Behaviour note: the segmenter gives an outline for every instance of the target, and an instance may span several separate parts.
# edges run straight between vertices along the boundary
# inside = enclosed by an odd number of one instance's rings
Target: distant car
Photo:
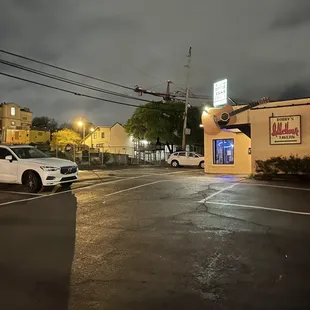
[[[171,165],[172,167],[176,168],[180,166],[196,166],[201,168],[204,169],[204,156],[196,153],[194,152],[189,152],[179,151],[181,152],[176,152],[171,154],[168,158],[167,163]]]
[[[0,144],[0,183],[22,184],[26,186],[29,192],[34,193],[39,191],[44,186],[51,186],[60,185],[69,188],[73,182],[78,180],[78,166],[74,162],[67,160],[50,157],[36,148],[28,145],[4,145]]]

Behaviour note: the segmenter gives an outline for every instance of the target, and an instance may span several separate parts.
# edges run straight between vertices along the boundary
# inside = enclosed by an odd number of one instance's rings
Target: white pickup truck
[[[67,160],[50,157],[41,151],[34,147],[26,145],[8,145],[0,144],[0,183],[21,184],[25,185],[28,191],[32,193],[38,192],[43,186],[54,186],[59,184],[64,187],[70,187],[72,183],[78,180],[78,166],[74,162]]]

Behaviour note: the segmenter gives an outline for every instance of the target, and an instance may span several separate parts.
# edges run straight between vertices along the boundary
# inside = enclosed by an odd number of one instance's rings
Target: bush
[[[91,164],[94,165],[100,165],[101,163],[100,158],[96,157],[97,158],[92,158],[91,160]]]
[[[281,173],[295,175],[305,174],[310,176],[310,156],[306,156],[302,158],[298,157],[298,155],[291,155],[288,157],[281,157],[283,156],[273,157],[265,161],[261,160],[256,160],[256,172],[261,172],[265,175],[275,175]]]
[[[261,172],[266,175],[273,175],[278,173],[277,169],[274,166],[274,164],[272,160],[270,159],[265,161],[261,160],[257,160],[256,163],[256,170],[257,172]]]

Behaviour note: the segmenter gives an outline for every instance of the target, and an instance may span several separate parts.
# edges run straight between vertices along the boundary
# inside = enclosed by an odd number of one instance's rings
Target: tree
[[[180,145],[182,139],[184,115],[184,102],[161,102],[151,102],[146,104],[142,107],[137,108],[132,116],[124,126],[128,134],[132,135],[135,139],[144,139],[155,143],[158,139],[166,144],[171,153],[173,149],[172,145]],[[199,126],[200,124],[200,109],[197,107],[190,107],[188,110],[188,127],[192,130],[191,135],[187,136],[187,143],[190,144],[194,143],[197,144],[198,142],[203,144],[203,132]]]
[[[42,117],[37,117],[33,118],[32,125],[33,128],[38,129],[44,129],[54,132],[58,129],[58,124],[55,120],[45,116],[40,116]]]
[[[65,129],[69,129],[73,130],[73,124],[71,123],[64,123],[60,125],[59,128],[61,130]]]
[[[76,132],[82,136],[83,134],[83,128],[78,126],[78,120],[73,122],[68,123],[64,123],[59,126],[59,129],[70,129]],[[91,132],[91,128],[95,128],[94,124],[90,122],[85,122],[85,135],[87,135]]]
[[[80,143],[81,139],[80,135],[78,134],[74,131],[70,129],[64,129],[53,133],[52,138],[52,145],[54,146],[58,145],[59,146],[64,146],[69,144],[74,145]]]

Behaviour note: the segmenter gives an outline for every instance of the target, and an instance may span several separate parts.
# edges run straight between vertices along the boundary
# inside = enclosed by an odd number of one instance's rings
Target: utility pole
[[[187,68],[186,83],[186,98],[185,103],[184,122],[183,126],[182,145],[182,150],[184,150],[185,152],[186,146],[186,138],[187,120],[188,103],[189,99],[189,76],[191,61],[191,52],[192,48],[190,46],[188,58],[188,63],[184,66]]]

